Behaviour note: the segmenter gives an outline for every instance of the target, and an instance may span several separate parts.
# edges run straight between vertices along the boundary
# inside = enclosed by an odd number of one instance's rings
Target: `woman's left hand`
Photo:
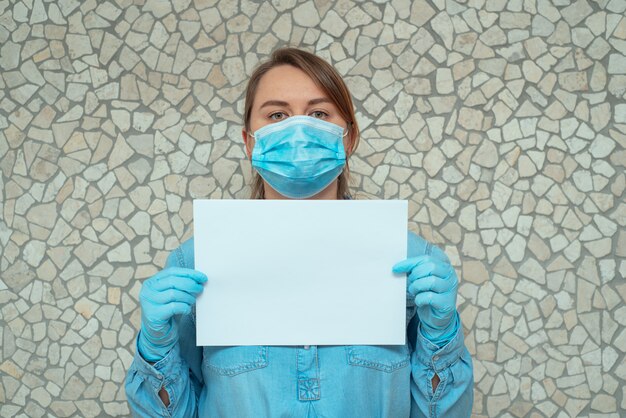
[[[394,265],[393,273],[408,273],[407,291],[415,300],[418,315],[422,325],[423,335],[436,344],[449,341],[454,335],[459,327],[456,318],[456,300],[458,284],[458,280],[454,269],[448,261],[431,255],[424,255],[416,257],[409,258]]]

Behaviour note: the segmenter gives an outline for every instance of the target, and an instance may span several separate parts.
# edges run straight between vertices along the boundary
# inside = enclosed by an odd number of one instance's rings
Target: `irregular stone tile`
[[[626,74],[626,68],[625,70],[626,62],[626,56],[621,54],[609,54],[608,74]]]
[[[451,69],[438,69],[436,77],[436,86],[438,94],[446,94],[454,92],[454,86]]]
[[[90,54],[93,52],[90,39],[87,35],[73,34],[69,34],[66,36],[66,40],[69,46],[68,50],[69,58],[74,59],[79,58],[85,55]]]
[[[306,2],[301,5],[297,7],[293,10],[293,18],[295,22],[299,25],[306,27],[314,27],[320,23],[320,17],[318,11],[313,3],[314,2]]]
[[[436,15],[430,22],[430,24],[434,31],[436,33],[440,36],[444,44],[447,49],[451,49],[452,45],[454,32],[452,23],[450,18],[447,13],[442,12]]]
[[[567,23],[572,27],[577,25],[594,11],[586,0],[578,0],[561,10],[561,14]]]
[[[467,129],[474,130],[478,130],[482,129],[483,115],[481,111],[470,108],[462,107],[459,113],[458,123],[463,127]]]
[[[18,67],[20,60],[20,55],[21,45],[10,41],[6,41],[0,49],[0,67],[6,71],[14,69]]]

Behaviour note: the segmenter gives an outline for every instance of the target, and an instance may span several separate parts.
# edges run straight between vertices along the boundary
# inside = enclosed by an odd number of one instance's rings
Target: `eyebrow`
[[[277,100],[269,100],[265,102],[259,107],[261,108],[269,106],[288,106],[289,104],[288,102]],[[313,99],[308,102],[308,106],[309,106],[321,103],[332,103],[330,99],[324,97],[320,98]]]

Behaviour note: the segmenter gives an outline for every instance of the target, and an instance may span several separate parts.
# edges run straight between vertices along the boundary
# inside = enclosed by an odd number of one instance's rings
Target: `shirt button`
[[[433,361],[438,361],[439,360],[439,356],[434,356],[433,359]]]
[[[305,345],[302,347],[306,350],[308,350],[310,346],[309,345]]]

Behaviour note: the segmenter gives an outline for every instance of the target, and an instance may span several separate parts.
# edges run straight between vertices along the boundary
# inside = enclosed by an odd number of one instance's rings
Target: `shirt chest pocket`
[[[403,345],[377,346],[346,346],[346,353],[348,364],[359,367],[364,367],[390,373],[408,366],[410,363],[410,354],[407,344]]]
[[[213,373],[225,376],[234,376],[240,374],[267,367],[269,361],[268,356],[269,346],[226,346],[222,347],[206,346],[203,350],[203,368]]]

